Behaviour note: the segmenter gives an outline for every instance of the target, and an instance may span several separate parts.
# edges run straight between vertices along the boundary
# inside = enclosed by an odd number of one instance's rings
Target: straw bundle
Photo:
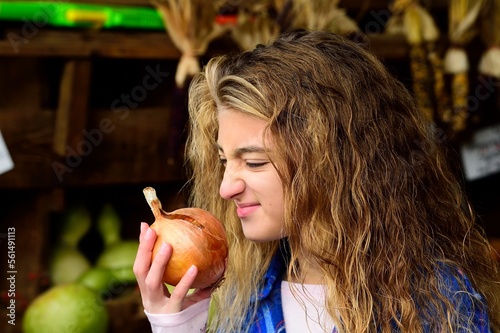
[[[205,53],[210,42],[224,33],[227,29],[217,24],[215,20],[218,10],[214,3],[201,0],[152,0],[153,5],[157,8],[162,17],[167,32],[174,45],[181,51],[182,55],[179,61],[175,77],[176,88],[173,93],[173,103],[171,107],[171,121],[172,125],[169,130],[166,150],[167,164],[174,165],[180,158],[179,153],[183,140],[184,128],[187,122],[187,85],[193,76],[201,71],[198,57]]]
[[[242,50],[252,50],[256,45],[264,43],[277,36],[280,30],[277,22],[266,13],[261,13],[253,15],[243,12],[239,12],[237,26],[232,29],[231,32],[232,38],[235,40]]]
[[[231,30],[231,35],[235,42],[239,45],[242,50],[251,50],[257,45],[267,42],[278,35],[280,31],[280,28],[277,21],[272,16],[271,18],[270,10],[275,4],[282,5],[281,2],[269,0],[261,0],[259,1],[255,1],[242,3],[238,8],[238,17],[237,24]],[[276,8],[277,13],[281,8]]]
[[[452,100],[453,110],[449,120],[452,124],[453,130],[457,132],[463,131],[466,127],[467,119],[469,115],[467,105],[467,97],[469,93],[469,86],[468,77],[469,65],[467,53],[465,51],[465,45],[469,43],[477,33],[476,26],[476,22],[485,0],[451,0],[449,10],[449,38],[452,46],[448,49],[445,58],[445,71],[452,75]]]
[[[360,30],[356,22],[350,18],[348,16],[344,10],[338,7],[338,5],[340,0],[317,0],[313,1],[307,0],[294,0],[292,5],[293,21],[293,26],[297,28],[303,28],[313,30],[328,30],[340,34],[346,34],[359,31]]]
[[[420,110],[424,113],[429,120],[433,120],[436,113],[434,110],[434,96],[440,96],[438,106],[443,102],[444,79],[440,64],[440,59],[435,49],[435,43],[439,36],[439,31],[432,17],[420,4],[417,0],[395,0],[389,8],[394,13],[387,25],[386,30],[386,34],[404,34],[410,47],[410,64],[413,81],[413,90],[418,102]],[[441,111],[441,106],[437,108]],[[442,111],[437,112],[439,115]]]
[[[224,33],[228,29],[223,26],[217,24],[215,20],[218,10],[215,6],[215,2],[200,0],[152,0],[153,3],[159,11],[165,23],[166,30],[175,46],[183,53],[179,62],[175,78],[177,86],[183,87],[188,78],[201,71],[198,59],[199,56],[205,53],[210,42]]]
[[[436,43],[432,42],[433,43],[427,43],[427,53],[428,61],[432,69],[433,75],[433,86],[435,102],[435,107],[436,111],[435,114],[438,121],[449,125],[452,111],[449,94],[446,88],[444,66],[444,62],[436,47]]]
[[[479,72],[485,75],[500,78],[500,0],[490,0],[487,5],[484,12],[486,13],[482,26],[481,34],[484,41],[488,46],[479,63]]]
[[[290,0],[272,0],[274,7],[277,11],[282,11],[286,6],[289,1],[290,3]]]

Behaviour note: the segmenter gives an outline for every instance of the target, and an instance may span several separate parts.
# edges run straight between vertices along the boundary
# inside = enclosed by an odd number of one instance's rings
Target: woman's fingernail
[[[165,254],[167,250],[167,244],[164,242],[163,242],[160,248],[159,253],[161,254]]]
[[[192,275],[194,274],[196,270],[196,266],[194,265],[190,265],[192,266],[188,269],[187,274]]]
[[[147,240],[151,238],[153,234],[153,230],[152,232],[151,228],[148,228],[146,232],[145,239]]]

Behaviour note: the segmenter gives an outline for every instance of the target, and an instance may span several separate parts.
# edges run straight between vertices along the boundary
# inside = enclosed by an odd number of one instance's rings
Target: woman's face
[[[283,232],[284,220],[283,192],[282,183],[275,168],[269,159],[265,147],[272,150],[273,144],[269,137],[263,137],[266,122],[254,116],[225,107],[218,107],[218,114],[219,129],[217,142],[221,161],[225,167],[224,176],[220,188],[220,196],[227,200],[231,200],[235,203],[245,237],[250,240],[258,242],[276,240],[286,236]]]

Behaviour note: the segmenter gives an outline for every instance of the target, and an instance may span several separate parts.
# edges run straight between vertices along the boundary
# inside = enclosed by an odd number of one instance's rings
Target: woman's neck
[[[297,260],[298,264],[298,276],[288,276],[284,279],[289,282],[307,284],[324,284],[324,274],[321,270],[318,264],[314,262],[314,261],[303,256],[299,256]]]

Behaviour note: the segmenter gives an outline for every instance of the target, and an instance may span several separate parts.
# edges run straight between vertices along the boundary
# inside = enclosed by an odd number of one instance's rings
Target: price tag
[[[471,141],[461,147],[461,153],[466,179],[471,181],[491,175],[500,172],[500,126],[494,126],[477,131],[473,136]]]
[[[14,168],[14,164],[8,150],[5,142],[2,135],[1,130],[0,133],[0,174],[6,173]]]

